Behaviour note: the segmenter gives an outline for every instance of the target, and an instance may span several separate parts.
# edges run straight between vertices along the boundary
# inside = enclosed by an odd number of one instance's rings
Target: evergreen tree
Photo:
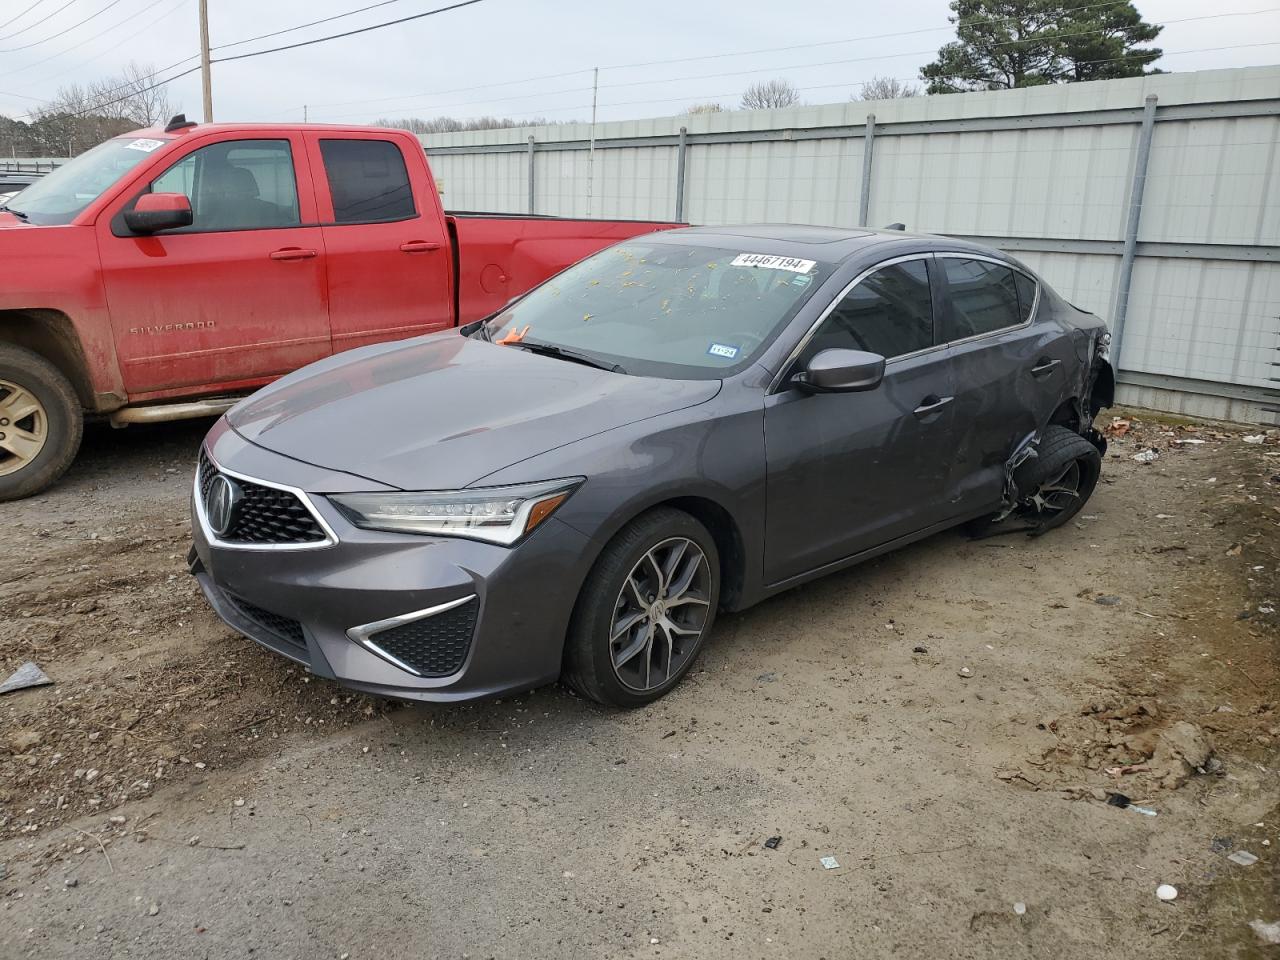
[[[941,47],[937,60],[920,70],[931,94],[976,90],[1008,89],[1052,83],[1144,75],[1147,66],[1161,55],[1160,49],[1137,46],[1154,39],[1162,28],[1144,22],[1132,2],[1121,0],[1112,4],[1100,4],[1095,0],[951,0],[952,20],[956,25],[957,39]]]

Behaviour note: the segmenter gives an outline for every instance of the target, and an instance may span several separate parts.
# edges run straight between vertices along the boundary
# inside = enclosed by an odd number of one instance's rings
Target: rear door
[[[308,133],[306,137],[312,165],[317,172],[318,200],[328,263],[330,322],[335,352],[370,343],[412,336],[448,328],[454,324],[450,243],[435,186],[427,176],[425,161],[403,155],[408,142],[398,138],[378,138],[366,133]]]
[[[126,389],[133,398],[190,392],[194,389],[233,389],[262,382],[328,355],[330,348],[323,245],[301,136],[198,141],[116,211],[99,218],[97,228],[104,283]],[[193,226],[148,236],[132,236],[123,222],[123,213],[144,192],[185,193],[195,213]]]
[[[876,352],[888,358],[883,382],[874,390],[852,393],[812,394],[785,388],[767,397],[765,416],[767,471],[766,578],[774,584],[926,527],[948,516],[944,495],[954,410],[944,349],[937,344],[930,276],[934,266],[928,254],[887,261],[844,290],[783,373],[781,385],[820,351],[834,347]]]
[[[1005,483],[1005,464],[1019,444],[1050,418],[1065,387],[1067,374],[1073,363],[1072,347],[1058,325],[1037,319],[1038,285],[1034,278],[1001,261],[968,254],[937,254],[938,276],[943,282],[943,336],[948,342],[950,372],[955,391],[955,430],[949,448],[952,452],[948,482],[949,497],[965,512],[999,503]]]

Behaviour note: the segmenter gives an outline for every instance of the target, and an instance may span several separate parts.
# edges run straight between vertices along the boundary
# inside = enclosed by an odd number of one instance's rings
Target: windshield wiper
[[[586,354],[571,350],[552,344],[521,340],[508,342],[504,345],[518,347],[533,353],[579,363],[611,372],[625,374],[625,370],[621,365],[608,363]]]
[[[29,221],[29,215],[22,211],[11,208],[6,205],[0,205],[0,212],[7,212],[12,214],[25,222],[25,221]]]

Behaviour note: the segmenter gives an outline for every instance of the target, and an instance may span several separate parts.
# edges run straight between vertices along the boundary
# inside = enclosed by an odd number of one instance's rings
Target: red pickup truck
[[[363,344],[424,334],[481,318],[571,263],[618,240],[675,224],[445,213],[423,150],[412,133],[375,127],[193,124],[178,116],[164,130],[144,130],[107,141],[49,174],[0,206],[0,502],[26,496],[52,485],[75,458],[85,415],[108,415],[115,425],[219,414],[241,395],[309,362]]]

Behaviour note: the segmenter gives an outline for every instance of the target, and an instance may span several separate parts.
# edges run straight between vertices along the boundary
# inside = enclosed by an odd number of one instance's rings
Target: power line
[[[462,0],[454,4],[421,13],[344,32],[287,45],[226,57],[216,58],[212,63],[219,63],[251,58],[273,53],[304,47],[368,32],[417,20],[434,15],[451,11],[483,2],[483,0]]]
[[[77,0],[67,0],[69,1],[50,14],[42,21],[37,21],[11,34],[0,37],[0,40],[7,40],[20,35],[38,26],[42,23],[52,19],[72,5]]]
[[[741,91],[710,94],[687,95],[643,100],[619,101],[598,104],[602,107],[636,106],[657,103],[684,102],[714,100],[718,98],[737,96]],[[1280,45],[1280,40],[1185,50],[1163,53],[1165,57]],[[864,81],[845,81],[829,84],[808,86],[797,88],[800,92],[856,86],[865,86],[876,78]],[[590,102],[575,105],[537,110],[533,115],[538,116],[550,113],[590,109]],[[1083,65],[1094,65],[1124,61],[1129,58],[1119,57],[1079,62]],[[918,77],[884,78],[910,82],[918,81]]]
[[[61,57],[130,23],[138,17],[167,0],[156,0],[150,5],[107,28],[59,52],[28,64],[22,68],[4,73],[0,77],[11,76],[18,73],[24,73],[35,67]],[[140,30],[119,42],[117,47],[122,45],[174,13],[190,0],[179,0],[179,5],[149,23]],[[50,80],[73,71],[67,70],[24,85],[28,89],[32,86],[46,83]],[[81,61],[73,70],[115,51],[114,47],[110,48],[95,56]]]
[[[609,89],[717,78],[829,66],[835,66],[932,54],[933,50],[915,50],[854,58],[781,66],[751,68],[746,70],[632,81],[600,85],[600,89]],[[424,109],[441,110],[478,103],[499,103],[576,92],[585,88],[578,87],[540,93],[494,98],[485,98],[453,103],[422,105]],[[1250,16],[1276,12],[1280,6],[1253,11],[1233,12],[1169,20],[1156,24],[1161,26],[1186,22],[1236,16]],[[1058,39],[1087,36],[1112,32],[1104,29],[1059,35]],[[367,115],[367,111],[328,115],[335,119]],[[407,103],[386,109],[397,111],[415,108]],[[1015,45],[1022,41],[1007,41],[993,46]],[[728,96],[732,94],[718,94],[715,96]],[[637,101],[641,103],[663,101]]]
[[[860,37],[743,51],[675,58],[662,60],[600,66],[600,70],[617,70],[648,66],[716,59],[844,44],[950,30],[964,26],[1002,23],[1017,19],[1012,17],[976,18],[943,26]],[[427,92],[372,99],[322,103],[309,105],[323,107],[386,102],[422,96],[433,96],[491,88],[497,86],[520,85],[541,80],[561,78],[591,72],[592,67],[581,70],[529,77],[516,80]],[[1104,2],[1075,8],[1076,12],[1096,8],[1117,6],[1127,4],[1131,0],[1108,0]]]
[[[27,49],[42,44],[72,31],[94,19],[119,4],[123,0],[109,0],[106,6],[75,24],[40,40],[34,41],[18,47],[0,49],[0,53],[11,53]]]
[[[46,0],[36,0],[33,4],[20,13],[1,24],[0,25],[0,30],[17,21],[42,4]]]
[[[404,0],[382,0],[380,2],[332,16],[240,40],[224,44],[217,45],[211,48],[215,50],[224,49],[300,30],[341,19],[403,1]]]

